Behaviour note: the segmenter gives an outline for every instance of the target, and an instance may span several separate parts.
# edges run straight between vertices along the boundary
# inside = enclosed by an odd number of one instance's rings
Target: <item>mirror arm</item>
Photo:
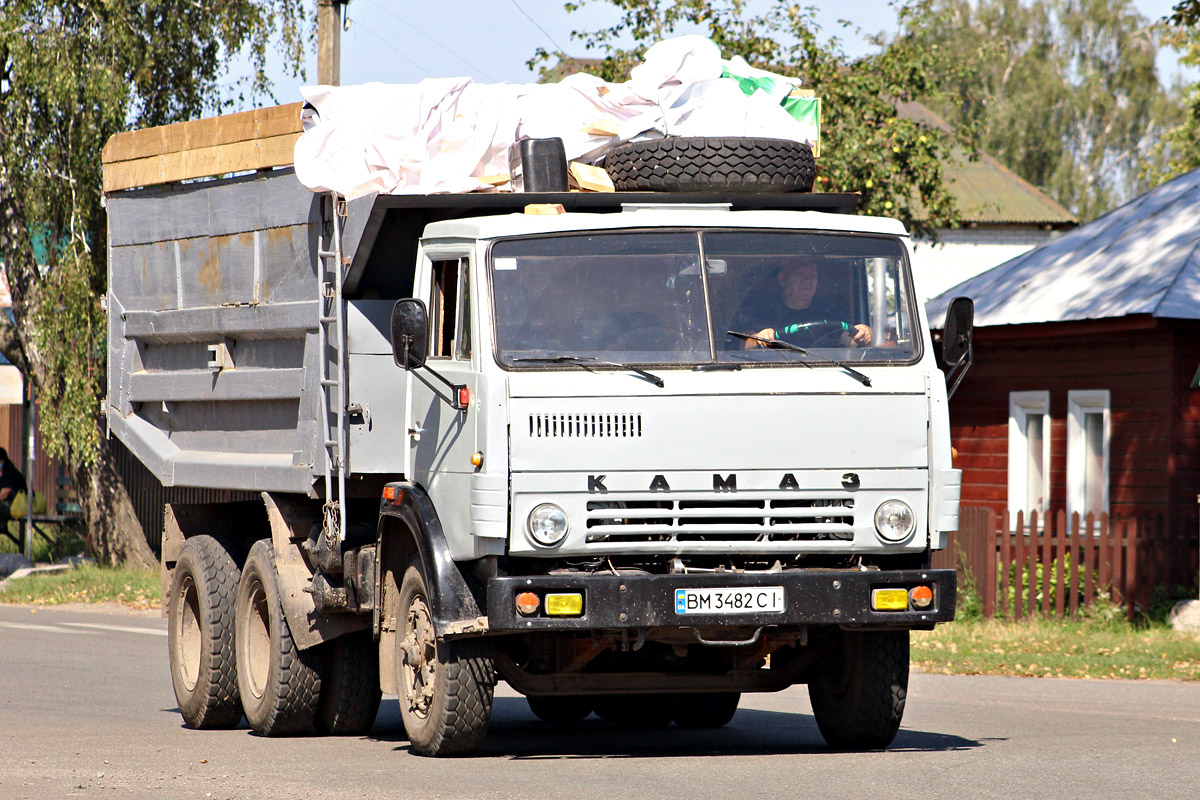
[[[948,384],[947,393],[947,401],[952,397],[969,369],[973,364],[973,344],[968,336],[967,346],[963,354],[957,362],[946,371],[946,379]]]
[[[468,407],[460,403],[459,398],[460,390],[466,388],[466,384],[454,384],[426,364],[421,367],[435,377],[451,390],[449,396],[443,393],[436,386],[419,374],[417,370],[412,370],[413,375],[432,391],[435,395],[448,404],[451,408],[462,413],[466,413]]]

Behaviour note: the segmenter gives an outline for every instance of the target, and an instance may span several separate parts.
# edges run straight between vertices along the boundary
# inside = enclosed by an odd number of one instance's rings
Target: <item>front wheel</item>
[[[439,640],[434,629],[424,574],[418,559],[406,569],[401,583],[396,658],[399,669],[399,702],[402,719],[414,752],[427,756],[443,756],[467,753],[478,748],[485,737],[492,707],[495,677],[490,641],[479,639]]]
[[[882,749],[890,744],[898,733],[905,705],[909,671],[909,635],[907,631],[844,632],[839,630],[832,633],[829,650],[825,658],[817,664],[809,685],[810,700],[819,730],[829,746],[850,750]]]

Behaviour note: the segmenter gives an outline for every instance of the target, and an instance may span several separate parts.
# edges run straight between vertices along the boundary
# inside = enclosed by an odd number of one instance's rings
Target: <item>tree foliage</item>
[[[605,29],[572,33],[572,38],[603,57],[591,71],[608,80],[624,80],[651,43],[679,32],[700,29],[718,45],[725,57],[740,55],[757,67],[801,79],[823,99],[822,150],[817,181],[821,191],[862,191],[862,211],[899,218],[918,234],[932,236],[935,229],[956,225],[959,215],[943,171],[959,141],[949,132],[900,115],[900,104],[931,93],[933,76],[953,76],[970,65],[954,61],[945,49],[924,47],[915,36],[901,35],[879,53],[853,59],[845,55],[837,38],[823,38],[809,6],[794,2],[777,2],[755,15],[744,0],[580,0],[565,5],[572,12],[589,2],[602,2],[617,7],[618,20]],[[912,30],[919,30],[930,10],[923,4],[899,6],[898,12]],[[538,50],[530,64],[569,60],[567,54]]]
[[[105,223],[101,191],[101,151],[109,136],[129,127],[164,124],[219,110],[247,91],[252,96],[266,92],[265,63],[272,38],[283,43],[290,68],[298,71],[306,36],[311,36],[310,9],[298,0],[228,0],[217,3],[197,3],[187,0],[0,0],[0,189],[0,253],[12,288],[16,325],[0,324],[0,346],[36,389],[42,410],[40,429],[47,451],[65,461],[75,474],[94,544],[105,559],[142,558],[149,550],[114,537],[114,518],[132,518],[101,442],[97,420],[103,379],[105,326],[99,302],[106,290]],[[230,55],[247,51],[256,75],[223,91],[218,84]]]
[[[922,99],[954,126],[976,131],[982,148],[1026,180],[1043,189],[1083,219],[1092,218],[1144,191],[1153,183],[1163,157],[1159,143],[1170,128],[1180,120],[1179,103],[1161,86],[1155,64],[1163,32],[1137,13],[1130,0],[933,0],[921,28],[906,26],[903,36],[926,47],[938,47],[973,65],[973,69],[933,77],[934,90]]]
[[[1193,83],[1186,87],[1182,104],[1182,118],[1165,136],[1160,149],[1162,162],[1157,165],[1157,173],[1152,172],[1151,177],[1160,179],[1169,178],[1200,167],[1200,83]],[[1193,68],[1200,67],[1200,0],[1183,0],[1173,7],[1173,12],[1165,21],[1168,27],[1166,43],[1181,51],[1180,63]]]

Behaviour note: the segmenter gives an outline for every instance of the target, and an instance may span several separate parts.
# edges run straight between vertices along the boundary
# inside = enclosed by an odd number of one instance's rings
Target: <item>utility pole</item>
[[[323,85],[340,85],[340,36],[342,28],[342,19],[344,7],[350,0],[318,0],[318,82]]]

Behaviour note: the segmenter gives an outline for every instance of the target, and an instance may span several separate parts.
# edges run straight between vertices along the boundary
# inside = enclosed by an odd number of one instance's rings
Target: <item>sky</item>
[[[428,77],[470,77],[483,83],[533,83],[538,76],[524,65],[538,47],[579,56],[589,55],[569,36],[573,30],[591,30],[613,24],[618,18],[614,7],[600,0],[591,0],[575,13],[565,12],[562,0],[352,0],[348,6],[350,28],[342,33],[342,85],[371,82],[414,83]],[[825,36],[837,35],[851,56],[870,52],[865,35],[895,32],[895,17],[886,0],[842,0],[820,4],[816,17]],[[272,73],[276,99],[282,103],[301,99],[299,88],[302,82],[279,71]],[[1168,14],[1175,0],[1135,0],[1134,5],[1145,17],[1156,19]],[[1178,71],[1175,54],[1165,50],[1159,60],[1160,79],[1167,83]],[[306,66],[310,83],[316,81],[315,54]],[[769,5],[768,0],[753,0],[752,7]],[[848,29],[840,24],[842,18],[853,24]]]

